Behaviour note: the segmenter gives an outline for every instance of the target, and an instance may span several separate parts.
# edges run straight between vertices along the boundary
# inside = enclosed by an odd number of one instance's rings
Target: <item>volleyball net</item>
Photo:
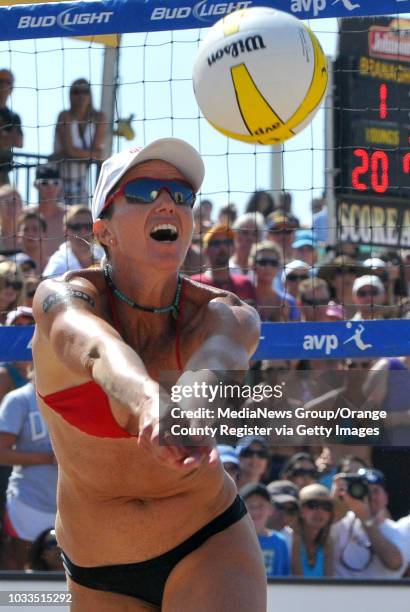
[[[0,67],[11,71],[16,81],[6,106],[21,117],[24,146],[0,144],[0,153],[10,184],[16,186],[26,204],[36,204],[38,195],[35,183],[37,166],[50,161],[71,179],[80,175],[86,180],[79,201],[69,201],[68,187],[62,197],[68,212],[72,203],[87,203],[93,191],[101,158],[124,148],[144,145],[158,137],[173,136],[185,139],[201,152],[207,173],[198,201],[211,200],[215,222],[220,210],[233,203],[241,215],[255,192],[268,192],[277,206],[258,241],[272,237],[285,254],[284,276],[277,275],[281,294],[291,294],[269,309],[277,315],[265,317],[256,359],[335,359],[410,355],[409,307],[410,229],[409,196],[410,182],[410,51],[409,23],[404,16],[410,2],[390,0],[298,0],[217,2],[211,1],[108,0],[92,2],[17,3],[0,1]],[[294,138],[277,148],[245,144],[221,136],[201,117],[192,88],[192,66],[198,46],[208,27],[229,12],[258,5],[278,8],[308,21],[331,60],[331,82],[325,102],[310,126]],[[57,117],[68,105],[71,85],[80,78],[89,82],[95,107],[103,111],[102,156],[89,160],[59,156],[55,146]],[[31,327],[0,327],[0,361],[30,359]],[[383,301],[372,300],[364,316],[351,320],[358,306],[352,299],[352,286],[358,276],[377,276],[386,289]],[[7,228],[9,241],[2,250],[2,258],[13,260],[22,249],[18,215],[9,209],[14,218]],[[291,284],[308,276],[321,279],[334,293],[320,297],[324,284],[313,282],[299,297]],[[304,267],[293,245],[314,245],[315,257]],[[319,314],[325,299],[336,305],[328,316]],[[10,130],[3,116],[3,141]],[[328,213],[316,225],[320,208]],[[37,238],[47,246],[47,236]],[[300,316],[289,316],[294,307]],[[2,214],[3,238],[6,221]]]

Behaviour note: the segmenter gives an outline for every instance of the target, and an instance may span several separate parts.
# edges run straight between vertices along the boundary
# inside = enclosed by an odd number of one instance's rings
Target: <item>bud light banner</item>
[[[321,359],[370,358],[400,356],[410,355],[410,326],[408,320],[379,320],[375,321],[350,321],[326,323],[262,323],[260,343],[253,359]],[[3,325],[0,329],[0,361],[31,360],[31,341],[34,328],[29,326],[7,327]]]
[[[110,34],[117,33],[158,31],[209,27],[222,17],[236,10],[259,6],[272,7],[292,14],[301,19],[352,17],[405,13],[410,11],[410,0],[241,0],[224,2],[216,0],[201,0],[194,2],[187,0],[103,0],[91,2],[69,2],[19,5],[0,7],[0,40],[9,40]]]

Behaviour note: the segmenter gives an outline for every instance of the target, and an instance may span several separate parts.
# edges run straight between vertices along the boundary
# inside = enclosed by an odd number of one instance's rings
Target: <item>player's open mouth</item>
[[[172,224],[159,224],[154,227],[150,234],[150,237],[157,241],[162,242],[172,242],[178,239],[178,232],[176,226]]]

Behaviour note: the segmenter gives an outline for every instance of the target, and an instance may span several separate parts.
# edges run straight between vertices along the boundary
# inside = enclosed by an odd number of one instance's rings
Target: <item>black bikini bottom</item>
[[[168,577],[175,566],[186,556],[198,548],[212,536],[224,530],[241,519],[247,512],[244,502],[238,495],[232,505],[222,513],[183,542],[171,550],[154,558],[137,563],[90,567],[81,567],[76,565],[62,552],[63,563],[67,573],[74,582],[86,587],[98,590],[108,591],[127,595],[160,607],[166,582]]]

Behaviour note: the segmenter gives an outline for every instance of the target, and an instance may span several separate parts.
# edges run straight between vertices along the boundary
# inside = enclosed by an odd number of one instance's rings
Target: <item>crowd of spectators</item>
[[[251,369],[267,382],[282,372],[306,372],[314,375],[297,381],[294,397],[310,408],[333,405],[341,398],[353,405],[372,393],[379,407],[398,411],[378,447],[328,444],[311,448],[298,444],[276,446],[264,438],[234,441],[235,446],[220,446],[221,459],[246,502],[262,547],[268,576],[336,576],[354,578],[400,577],[408,572],[410,536],[409,426],[408,419],[409,375],[399,381],[395,375],[409,372],[410,358],[404,356],[396,359],[310,360],[276,360],[251,363]],[[202,200],[194,209],[194,234],[182,271],[196,281],[232,292],[256,308],[263,322],[361,321],[369,319],[410,318],[410,251],[378,249],[344,243],[330,249],[327,243],[328,214],[322,198],[313,200],[311,227],[303,227],[292,211],[292,195],[285,192],[275,199],[266,191],[253,192],[242,216],[232,201],[220,209],[215,219],[211,200]],[[70,107],[58,116],[54,152],[48,163],[37,166],[34,183],[39,202],[27,203],[10,181],[13,148],[24,144],[20,117],[6,106],[15,80],[9,70],[0,70],[0,325],[32,325],[31,305],[36,288],[42,278],[57,276],[69,270],[99,264],[104,252],[93,241],[89,199],[87,159],[103,159],[104,116],[94,109],[89,82],[81,78],[70,87]],[[56,467],[50,441],[36,403],[29,362],[0,363],[0,511],[3,517],[0,565],[3,569],[60,569],[54,531]],[[365,386],[351,378],[336,378],[331,392],[318,396],[313,389],[322,380],[332,381],[333,374],[367,371]],[[361,500],[350,496],[343,473],[359,473],[367,493]]]

